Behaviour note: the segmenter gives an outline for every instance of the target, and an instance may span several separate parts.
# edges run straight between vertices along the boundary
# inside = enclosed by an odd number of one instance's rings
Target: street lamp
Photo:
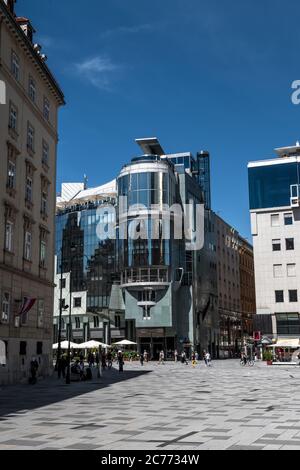
[[[71,370],[71,342],[72,320],[72,279],[73,265],[73,261],[79,256],[75,255],[70,257],[70,266],[69,287],[69,321],[69,325],[68,344],[67,361],[67,365],[66,384],[70,384],[71,382],[71,373],[70,368]],[[77,246],[72,244],[71,248],[71,252],[75,252],[77,248]],[[89,261],[89,257],[85,254],[80,255],[85,258]]]

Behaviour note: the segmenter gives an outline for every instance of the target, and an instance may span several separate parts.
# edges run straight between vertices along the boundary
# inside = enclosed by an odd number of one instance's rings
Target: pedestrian
[[[164,364],[164,351],[162,350],[159,354],[159,362],[160,364]]]
[[[205,366],[207,366],[207,363],[206,350],[203,350],[203,359],[205,363]]]
[[[117,359],[119,366],[119,372],[123,372],[123,368],[124,364],[123,354],[121,350],[119,350],[118,353]]]
[[[181,356],[181,360],[182,364],[184,364],[188,365],[188,363],[186,353],[185,351],[182,351]]]
[[[192,366],[195,367],[196,363],[196,358],[195,353],[193,350],[191,356]]]
[[[80,381],[85,380],[85,368],[83,359],[81,359],[79,365],[79,375]]]
[[[95,359],[97,367],[99,367],[100,360],[99,357],[99,352],[97,352],[95,356]]]
[[[101,355],[102,363],[102,367],[104,371],[106,368],[106,353],[103,351]]]
[[[144,362],[144,357],[142,353],[140,355],[140,363],[142,367]]]
[[[178,361],[178,352],[176,349],[174,352],[174,359],[177,364]]]
[[[195,354],[195,359],[197,363],[199,359],[199,355],[197,351]]]
[[[211,365],[211,357],[209,352],[207,352],[206,355],[206,364],[209,368]]]
[[[147,364],[148,360],[148,353],[145,349],[144,351],[144,355],[143,353],[144,359],[144,360]]]
[[[59,378],[60,378],[62,374],[62,377],[65,378],[66,372],[67,363],[67,359],[66,359],[65,355],[62,355],[59,361],[59,366],[58,364],[59,369],[58,370]]]
[[[29,383],[32,384],[36,384],[37,379],[36,377],[39,365],[35,357],[32,357],[32,359],[30,363],[30,372],[31,376],[29,379]]]

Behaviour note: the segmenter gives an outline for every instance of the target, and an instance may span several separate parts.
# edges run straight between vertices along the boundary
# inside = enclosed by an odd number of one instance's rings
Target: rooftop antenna
[[[86,191],[88,184],[88,178],[86,174],[84,174],[84,188]]]

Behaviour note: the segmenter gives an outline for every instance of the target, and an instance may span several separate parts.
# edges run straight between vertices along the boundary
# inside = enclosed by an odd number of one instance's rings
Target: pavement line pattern
[[[68,386],[54,377],[38,382],[35,386],[27,385],[0,387],[0,450],[18,449],[123,450],[135,449],[164,451],[187,450],[300,450],[300,368],[284,366],[276,368],[258,362],[253,368],[241,367],[238,360],[215,361],[212,368],[206,368],[202,362],[195,367],[179,363],[151,364],[126,363],[124,373],[119,373],[115,368],[105,372],[100,380],[95,372],[93,382],[72,383]]]

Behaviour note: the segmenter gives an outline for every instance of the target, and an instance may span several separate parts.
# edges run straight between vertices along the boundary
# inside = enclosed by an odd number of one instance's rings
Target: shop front
[[[278,338],[276,343],[267,346],[267,348],[271,350],[273,354],[273,364],[280,363],[292,363],[299,364],[300,360],[300,338]]]
[[[148,352],[148,356],[153,360],[158,360],[160,352],[164,351],[166,361],[174,358],[175,342],[175,336],[167,336],[166,333],[165,328],[146,328],[144,329],[137,329],[137,339],[139,352],[142,354],[146,351]]]

